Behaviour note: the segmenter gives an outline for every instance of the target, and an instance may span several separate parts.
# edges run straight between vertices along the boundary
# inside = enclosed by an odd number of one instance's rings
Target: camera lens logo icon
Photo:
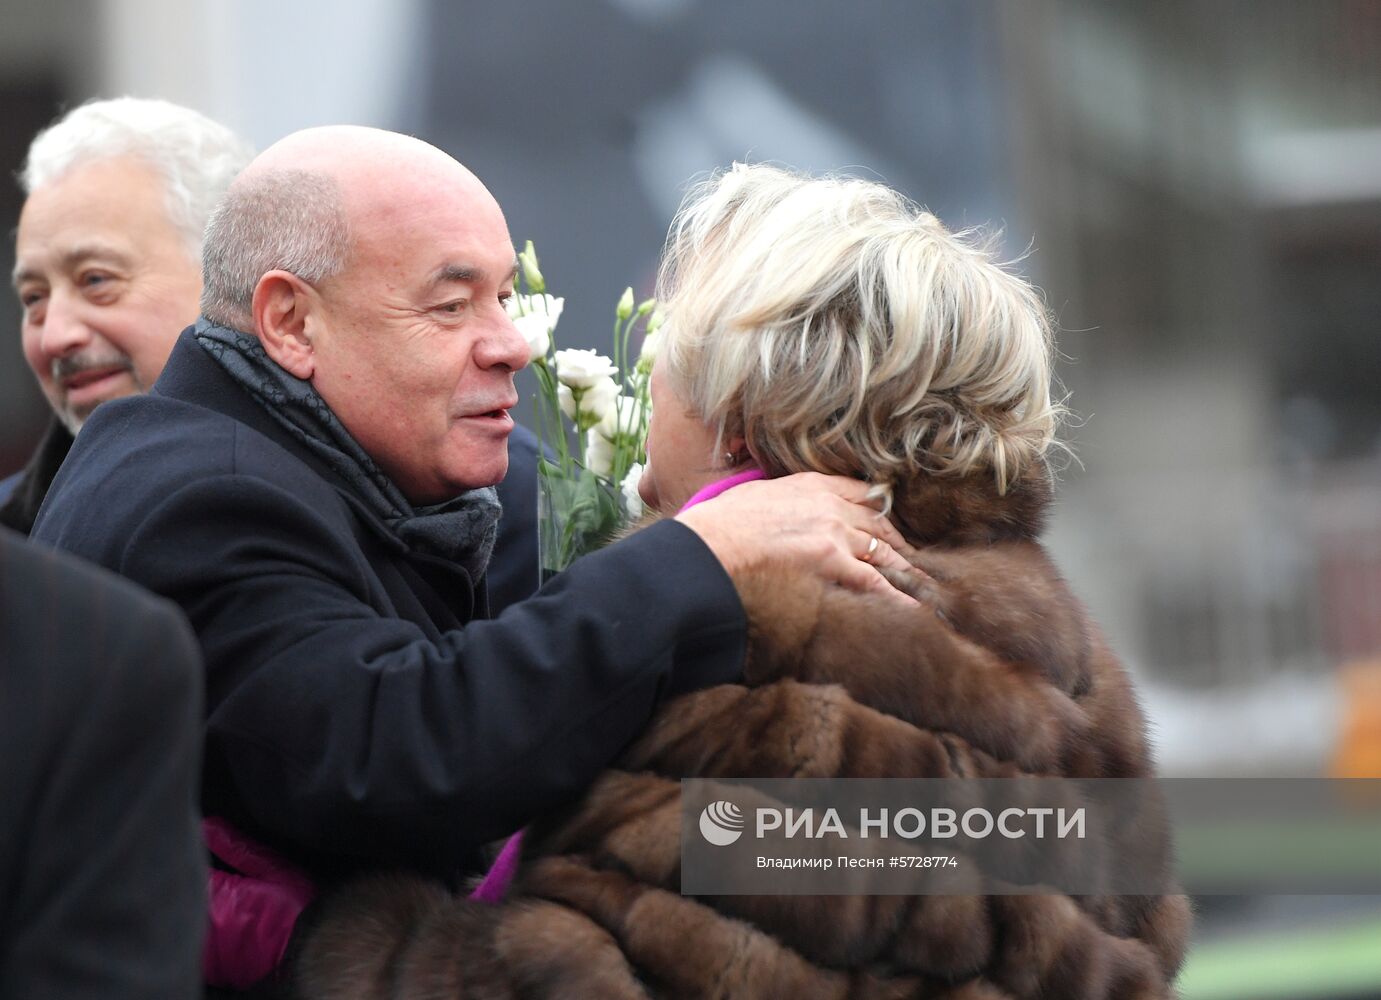
[[[712,803],[702,811],[699,822],[700,831],[706,840],[716,846],[727,846],[737,841],[741,836],[745,825],[742,811],[734,804],[724,799]]]

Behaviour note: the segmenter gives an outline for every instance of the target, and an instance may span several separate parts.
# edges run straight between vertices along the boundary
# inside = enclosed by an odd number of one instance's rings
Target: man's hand
[[[814,575],[856,591],[873,593],[914,607],[915,599],[892,586],[887,576],[905,577],[916,572],[902,554],[912,549],[879,510],[880,502],[869,498],[869,485],[851,478],[803,473],[773,480],[748,482],[679,514],[675,517],[697,533],[736,582],[743,573],[769,564],[782,571]]]

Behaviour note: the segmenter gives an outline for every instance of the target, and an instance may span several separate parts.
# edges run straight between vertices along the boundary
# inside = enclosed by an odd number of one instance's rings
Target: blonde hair
[[[811,178],[769,166],[738,164],[692,190],[672,223],[657,284],[666,319],[660,352],[671,387],[724,440],[741,434],[754,458],[771,476],[809,470],[854,476],[890,488],[918,475],[957,476],[990,469],[1000,492],[1043,457],[1054,440],[1065,407],[1052,396],[1054,337],[1043,301],[1032,285],[999,264],[972,232],[951,233],[933,216],[882,184],[842,177]]]

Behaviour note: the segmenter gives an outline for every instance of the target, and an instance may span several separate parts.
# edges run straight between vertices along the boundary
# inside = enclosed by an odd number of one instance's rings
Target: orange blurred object
[[[1340,778],[1381,778],[1381,658],[1350,663],[1340,669],[1339,678],[1344,697],[1344,713],[1339,744],[1331,768],[1332,776]]]

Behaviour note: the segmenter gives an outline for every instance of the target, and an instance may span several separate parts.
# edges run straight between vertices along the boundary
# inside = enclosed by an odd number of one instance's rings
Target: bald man
[[[528,351],[504,310],[515,272],[513,243],[500,207],[478,179],[448,155],[415,139],[370,129],[336,128],[299,132],[265,151],[235,182],[207,229],[201,320],[183,332],[151,394],[106,404],[92,416],[53,487],[34,537],[117,570],[183,607],[200,640],[208,668],[206,806],[307,866],[319,878],[389,863],[452,878],[475,869],[478,845],[510,833],[578,793],[643,727],[662,700],[740,677],[750,607],[743,605],[734,581],[773,565],[866,589],[887,587],[877,570],[858,559],[872,533],[901,542],[863,501],[860,484],[816,476],[792,477],[729,493],[581,560],[531,598],[489,621],[484,579],[498,511],[493,486],[505,475],[516,372]]]

